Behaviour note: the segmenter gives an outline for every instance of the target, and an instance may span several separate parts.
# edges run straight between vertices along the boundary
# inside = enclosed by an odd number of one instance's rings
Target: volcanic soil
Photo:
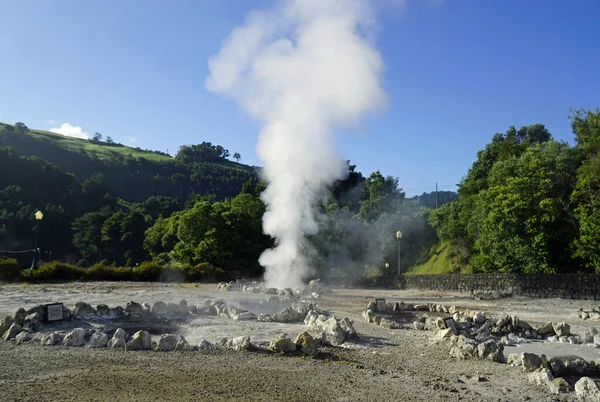
[[[322,294],[318,304],[324,310],[353,319],[361,340],[338,347],[322,347],[316,357],[289,356],[259,351],[234,351],[164,352],[55,347],[0,341],[0,401],[361,401],[524,401],[545,401],[572,400],[574,395],[550,395],[545,389],[529,385],[526,374],[518,368],[483,360],[458,361],[449,357],[449,343],[432,340],[433,331],[393,330],[366,323],[360,315],[369,301],[383,297],[389,301],[428,302],[478,310],[491,314],[514,314],[532,323],[548,321],[567,321],[574,331],[593,324],[578,318],[578,309],[594,307],[593,302],[555,299],[537,300],[522,298],[511,298],[489,301],[479,301],[460,294],[373,289],[334,289],[332,293]],[[214,284],[195,285],[91,282],[82,283],[31,285],[4,285],[0,287],[0,316],[11,315],[20,307],[27,307],[59,301],[70,307],[79,300],[91,304],[124,305],[130,301],[153,303],[159,300],[176,303],[185,298],[190,305],[208,299],[222,298],[232,303],[248,295],[237,292],[219,292]],[[228,331],[241,331],[252,338],[271,336],[268,329],[241,323],[238,327],[223,327],[212,335],[221,335]],[[294,338],[303,328],[296,324],[286,328],[274,327],[273,333],[284,331]],[[600,349],[588,348],[584,351],[600,356]]]

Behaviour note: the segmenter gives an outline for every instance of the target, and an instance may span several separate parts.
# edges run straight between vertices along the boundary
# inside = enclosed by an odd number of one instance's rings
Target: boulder
[[[189,312],[189,310],[187,302],[185,299],[182,299],[179,303],[179,313],[183,315],[187,315]]]
[[[504,346],[500,343],[493,340],[489,340],[478,345],[478,354],[481,359],[485,359],[494,361],[500,363],[504,363],[505,361],[503,352]]]
[[[194,351],[196,348],[188,343],[187,341],[183,336],[179,336],[178,339],[177,343],[175,346],[174,350],[177,351]]]
[[[547,359],[545,355],[541,355],[539,356],[535,354],[525,352],[521,354],[521,363],[523,371],[531,372],[543,368],[550,368]]]
[[[450,338],[453,334],[453,332],[451,328],[446,328],[448,329],[438,329],[435,334],[434,338],[437,340],[443,340],[450,339]]]
[[[214,316],[218,315],[216,306],[210,305],[204,305],[200,306],[201,305],[197,306],[196,314],[202,316]]]
[[[14,322],[14,319],[10,316],[5,316],[3,320],[0,323],[0,336],[1,338],[4,334],[10,327]]]
[[[130,314],[141,315],[145,313],[145,309],[144,308],[141,304],[134,301],[131,301],[127,303],[124,311]]]
[[[20,325],[13,323],[5,332],[2,338],[4,340],[8,340],[13,339],[20,333],[22,329]]]
[[[108,340],[108,335],[102,331],[98,330],[99,331],[94,332],[86,346],[86,347],[91,348],[103,348],[107,346]]]
[[[353,326],[353,321],[348,318],[349,317],[345,317],[339,321],[339,323],[342,329],[346,334],[346,339],[354,337],[357,335],[357,332]]]
[[[170,351],[174,350],[179,340],[177,336],[172,334],[163,334],[160,338],[156,347],[155,350],[160,351]]]
[[[96,314],[100,316],[108,316],[110,315],[110,311],[109,307],[105,304],[101,304],[96,306]]]
[[[543,369],[537,369],[536,371],[529,373],[528,378],[528,382],[539,386],[548,386],[548,383],[552,381],[554,377],[550,369],[541,368]]]
[[[198,350],[209,350],[214,349],[214,345],[210,342],[204,339],[200,341],[198,345]]]
[[[262,322],[273,322],[273,318],[268,314],[266,314],[260,313],[258,317],[257,316],[257,321]]]
[[[124,311],[123,307],[119,306],[117,306],[113,308],[109,308],[109,314],[110,318],[115,319],[119,319],[123,317],[124,313]]]
[[[540,335],[545,336],[550,336],[555,334],[555,330],[554,330],[552,322],[546,322],[546,323],[539,326],[535,328],[536,332]]]
[[[273,320],[276,322],[280,322],[284,323],[291,322],[302,321],[303,317],[300,317],[300,316],[295,310],[290,307],[286,307],[278,313],[277,313],[273,316]]]
[[[424,330],[425,328],[425,324],[420,321],[414,321],[413,324],[414,329],[417,330]]]
[[[15,340],[16,344],[20,344],[32,340],[35,336],[34,334],[26,331],[21,331],[15,338]]]
[[[151,313],[155,315],[164,315],[168,312],[166,303],[162,301],[158,301],[156,302],[155,302],[151,309]]]
[[[576,394],[580,401],[585,402],[593,402],[600,401],[600,389],[597,383],[592,379],[588,377],[581,377],[575,384],[574,388]]]
[[[256,320],[257,318],[257,316],[252,313],[248,311],[244,311],[234,315],[232,318],[237,321],[243,321]]]
[[[44,334],[42,337],[40,341],[41,345],[46,346],[52,346],[62,344],[63,340],[64,337],[62,333],[56,332],[52,332],[54,333]]]
[[[560,322],[558,323],[553,323],[553,329],[554,331],[559,337],[566,336],[570,335],[570,325],[564,322]]]
[[[549,363],[555,376],[578,376],[580,377],[585,376],[596,377],[600,375],[600,368],[593,361],[589,361],[577,356],[555,356],[550,359]]]
[[[554,379],[547,383],[548,388],[550,392],[550,393],[555,394],[568,393],[573,391],[573,386],[567,382],[564,378],[560,377]]]
[[[43,305],[37,305],[37,306],[27,309],[27,315],[32,315],[30,314],[38,313],[38,316],[41,322],[45,320],[45,306]]]
[[[241,337],[232,338],[225,341],[224,347],[228,349],[238,350],[242,350],[249,349],[250,347],[250,341],[251,341],[250,337],[244,336],[239,336]]]
[[[450,356],[461,360],[473,358],[478,354],[477,343],[473,340],[461,335],[457,337],[455,336],[451,337],[451,341],[454,346],[450,350]]]
[[[23,326],[23,323],[26,316],[28,315],[26,310],[25,309],[21,307],[15,313],[13,319],[14,319],[14,323],[18,324],[19,326]]]
[[[172,303],[168,303],[167,306],[167,310],[166,314],[171,315],[178,315],[180,311],[180,308],[178,304]]]
[[[41,323],[41,319],[38,312],[35,312],[35,313],[27,315],[23,321],[23,329],[24,329],[30,332],[36,332],[39,330]]]
[[[280,336],[270,341],[269,349],[275,352],[287,353],[296,351],[296,345],[291,339],[284,337]]]
[[[511,365],[512,366],[521,366],[522,364],[522,358],[520,354],[518,353],[510,353],[507,359],[507,364]]]
[[[126,350],[148,350],[152,349],[152,342],[150,334],[147,331],[141,330],[135,333],[126,345]]]
[[[84,302],[81,301],[76,303],[72,313],[73,317],[82,317],[91,314],[95,314],[95,309],[90,305]]]
[[[115,332],[113,336],[109,341],[107,345],[109,347],[115,349],[125,348],[126,346],[127,332],[120,328],[118,328]]]
[[[63,342],[63,346],[68,346],[79,347],[84,346],[85,342],[85,330],[82,328],[75,328],[64,337]]]
[[[317,345],[313,337],[307,332],[303,332],[296,337],[295,343],[298,349],[304,354],[309,355],[313,355],[317,349]]]
[[[582,343],[595,343],[595,338],[594,338],[598,333],[597,329],[593,327],[592,327],[579,334],[579,337]]]
[[[323,325],[321,326],[325,335],[323,341],[327,344],[338,346],[344,343],[347,337],[347,335],[344,330],[340,324],[336,319],[335,316],[331,316],[331,317],[327,319]]]
[[[486,320],[484,315],[483,312],[477,312],[473,314],[472,319],[476,324],[483,324]]]

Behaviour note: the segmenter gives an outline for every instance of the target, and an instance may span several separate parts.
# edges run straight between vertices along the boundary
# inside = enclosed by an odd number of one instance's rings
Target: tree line
[[[570,120],[577,145],[556,141],[542,123],[519,128],[511,127],[504,133],[496,133],[489,144],[482,150],[459,186],[457,199],[430,213],[429,223],[436,229],[438,238],[449,247],[453,264],[465,272],[516,272],[531,273],[578,272],[600,272],[600,109],[571,111]]]

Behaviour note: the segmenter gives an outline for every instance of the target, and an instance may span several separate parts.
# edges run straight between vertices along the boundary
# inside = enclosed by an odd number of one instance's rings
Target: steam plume
[[[209,60],[210,74],[206,81],[206,89],[234,99],[262,124],[256,152],[264,164],[264,176],[269,186],[261,196],[267,207],[263,220],[263,230],[276,240],[276,246],[262,254],[259,261],[266,269],[265,280],[272,287],[300,287],[310,270],[306,263],[307,247],[304,236],[317,232],[314,205],[325,187],[346,174],[346,164],[335,149],[332,129],[337,126],[347,126],[357,123],[362,114],[385,104],[385,95],[379,82],[383,66],[381,57],[368,40],[375,27],[373,8],[368,0],[291,0],[279,2],[271,9],[250,14],[244,25],[235,28],[224,42],[218,54]]]

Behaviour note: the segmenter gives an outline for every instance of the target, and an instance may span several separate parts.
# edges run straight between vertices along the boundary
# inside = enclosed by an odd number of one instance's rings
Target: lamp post
[[[385,263],[385,273],[386,277],[388,276],[389,272],[389,263]]]
[[[397,247],[398,263],[397,274],[399,278],[401,270],[401,266],[400,247],[400,241],[402,237],[402,233],[399,229],[396,233],[397,243]]]
[[[38,239],[39,227],[39,223],[43,218],[43,214],[40,210],[35,213],[36,225],[35,241],[34,254],[32,264],[30,268],[30,274],[34,268],[37,268],[38,252]]]

